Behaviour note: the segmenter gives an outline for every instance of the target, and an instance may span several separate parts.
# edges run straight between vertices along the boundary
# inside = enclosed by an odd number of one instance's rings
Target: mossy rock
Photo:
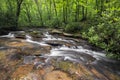
[[[31,32],[27,34],[29,34],[34,38],[39,38],[43,37],[43,33],[40,31],[33,31]]]

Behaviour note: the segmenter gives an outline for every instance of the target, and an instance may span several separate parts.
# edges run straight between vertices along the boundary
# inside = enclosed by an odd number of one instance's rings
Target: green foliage
[[[107,55],[109,58],[116,59],[120,60],[120,55],[118,54],[108,53]]]
[[[119,56],[120,54],[119,55],[120,49],[120,40],[119,42],[120,38],[120,18],[116,16],[115,17],[113,13],[111,13],[107,14],[106,12],[104,13],[102,13],[102,17],[98,18],[100,19],[97,18],[98,24],[93,26],[88,29],[88,31],[83,33],[83,37],[88,38],[88,39],[90,42],[91,43],[92,43],[104,49],[109,53],[115,53],[113,54],[114,58],[119,58],[118,54]],[[112,54],[108,55],[111,56],[111,55]]]
[[[83,28],[79,25],[81,24],[77,22],[74,22],[67,24],[65,28],[65,31],[68,32],[72,33],[75,32],[79,31]]]
[[[62,24],[62,22],[61,21],[57,19],[52,19],[54,20],[50,20],[46,21],[47,22],[43,25],[50,27],[51,28],[57,28],[61,26]]]

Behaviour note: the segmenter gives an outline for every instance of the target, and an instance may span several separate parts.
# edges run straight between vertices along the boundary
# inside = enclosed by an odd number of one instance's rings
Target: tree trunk
[[[21,5],[23,1],[24,0],[16,0],[17,4],[16,17],[16,27],[18,27],[18,22],[21,9]]]
[[[47,13],[48,14],[47,17],[49,21],[51,19],[51,15],[47,2],[47,0],[45,0]],[[52,0],[50,0],[50,1],[51,1]],[[51,4],[50,3],[50,5],[51,5]]]
[[[68,2],[70,1],[67,0],[66,3],[66,24],[68,21],[68,6],[69,8]]]
[[[82,17],[81,21],[84,21],[85,17],[85,13],[84,10],[85,12],[85,7],[83,5],[82,7]]]
[[[63,0],[63,21],[66,25],[67,24],[68,16],[67,17],[68,13],[68,0]]]
[[[85,18],[84,18],[86,21],[87,17],[87,6],[85,9]],[[86,4],[87,4],[87,0],[86,0]]]
[[[38,1],[39,0],[35,0],[36,5],[38,10],[39,16],[40,16],[41,26],[43,26],[43,22],[42,13],[39,6]]]
[[[96,8],[98,12],[98,0],[96,0]]]
[[[77,0],[76,3],[76,9],[75,14],[76,12],[75,16],[75,20],[76,22],[79,21],[79,8],[80,10],[79,0]]]
[[[65,11],[65,7],[64,0],[63,1],[63,22],[66,23]]]
[[[26,10],[26,14],[28,19],[29,24],[31,27],[31,18],[30,11],[27,5],[25,3],[24,5]]]
[[[100,11],[100,15],[102,15],[104,2],[102,1],[104,0],[100,0],[101,6]]]
[[[55,14],[57,18],[57,12],[55,0],[53,0],[54,8]]]

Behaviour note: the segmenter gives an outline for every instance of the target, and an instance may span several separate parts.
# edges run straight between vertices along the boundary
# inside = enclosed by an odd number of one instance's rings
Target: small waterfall
[[[32,40],[32,37],[31,36],[27,34],[26,36],[26,40]]]
[[[0,36],[0,37],[4,37],[13,38],[15,37],[13,33],[8,33],[8,35],[6,35]]]
[[[26,35],[26,41],[31,43],[36,44],[43,46],[49,46],[49,45],[42,42],[34,41],[33,41],[31,36],[30,35]]]
[[[45,32],[47,33],[44,33],[45,38],[43,38],[43,41],[62,41],[72,43],[76,43],[74,41],[70,40],[63,39],[58,37],[57,38],[49,34],[49,32]]]

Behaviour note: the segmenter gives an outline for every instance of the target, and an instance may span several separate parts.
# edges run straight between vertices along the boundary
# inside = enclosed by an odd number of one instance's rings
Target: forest
[[[24,28],[45,28],[62,29],[66,32],[74,34],[81,34],[81,37],[87,40],[87,41],[95,46],[99,47],[103,49],[107,52],[107,56],[112,58],[120,60],[120,0],[1,0],[0,3],[0,34],[5,34],[7,31],[16,30]]]

